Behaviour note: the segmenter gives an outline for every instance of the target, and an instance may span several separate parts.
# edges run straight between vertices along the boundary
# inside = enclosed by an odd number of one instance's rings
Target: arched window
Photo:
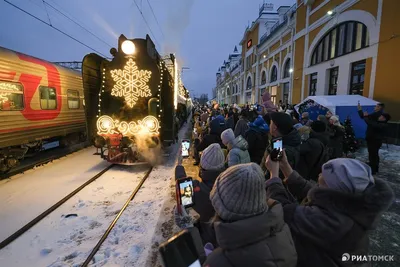
[[[247,84],[246,90],[247,88],[247,90],[251,90],[252,88],[252,84],[251,77],[248,77]]]
[[[369,35],[367,27],[363,24],[359,22],[352,21],[348,21],[338,25],[334,28],[329,31],[319,42],[315,48],[312,55],[311,61],[311,65],[319,64],[320,63],[361,49],[369,46]]]
[[[265,85],[267,81],[266,74],[265,70],[264,72],[263,70],[261,77],[261,85]]]
[[[275,66],[273,66],[271,72],[271,76],[270,81],[271,83],[277,81],[277,67]]]
[[[285,64],[284,67],[283,79],[284,78],[286,78],[290,77],[290,69],[291,61],[292,60],[288,59]]]

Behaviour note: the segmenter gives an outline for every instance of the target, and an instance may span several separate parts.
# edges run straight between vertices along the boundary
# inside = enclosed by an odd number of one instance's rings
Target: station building
[[[215,89],[219,101],[218,93],[225,92],[224,97],[239,104],[260,103],[262,94],[266,91],[270,92],[275,103],[281,101],[296,104],[311,95],[334,95],[359,94],[385,103],[394,120],[400,120],[400,91],[396,82],[396,77],[400,55],[397,49],[400,45],[400,17],[398,13],[400,1],[396,0],[296,0],[293,6],[281,6],[274,11],[273,4],[263,3],[259,10],[259,16],[246,30],[241,39],[241,56],[239,60],[240,78],[236,80],[239,90],[235,98],[230,97],[231,92],[227,90],[222,79]]]

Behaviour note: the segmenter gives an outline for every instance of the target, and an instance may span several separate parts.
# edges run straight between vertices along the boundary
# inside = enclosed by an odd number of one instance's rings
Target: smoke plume
[[[164,51],[166,53],[176,53],[179,58],[180,48],[185,31],[188,26],[190,22],[191,15],[191,11],[195,0],[171,0],[167,2],[171,6],[166,9],[167,15],[163,30],[165,38]]]
[[[163,161],[162,153],[161,144],[159,141],[158,143],[153,140],[149,134],[147,130],[140,130],[136,135],[136,145],[141,158],[143,160],[147,162],[152,166],[156,166],[162,164],[162,159]]]

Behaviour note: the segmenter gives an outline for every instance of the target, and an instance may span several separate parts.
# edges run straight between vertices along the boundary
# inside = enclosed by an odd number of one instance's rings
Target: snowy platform
[[[110,170],[36,225],[30,230],[5,248],[0,251],[0,266],[80,266],[91,251],[139,181],[147,170],[148,166],[117,166]],[[164,241],[177,231],[174,225],[172,212],[175,201],[173,193],[174,170],[178,160],[179,143],[172,146],[163,165],[155,167],[134,199],[123,214],[95,257],[91,266],[155,266],[157,262],[158,241]],[[0,183],[1,226],[5,226],[1,231],[3,239],[97,173],[108,164],[93,154],[94,149],[86,149],[65,158]],[[191,125],[186,125],[180,132],[180,139],[184,139]],[[73,215],[66,218],[67,213]]]

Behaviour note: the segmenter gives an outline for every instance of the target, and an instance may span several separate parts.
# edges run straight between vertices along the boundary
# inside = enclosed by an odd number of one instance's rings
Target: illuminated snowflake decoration
[[[136,103],[140,97],[148,97],[152,95],[149,87],[148,83],[152,74],[152,71],[143,70],[139,70],[135,62],[130,58],[123,70],[112,70],[111,75],[115,83],[115,84],[112,90],[111,95],[118,97],[124,97],[127,104],[132,108]]]

